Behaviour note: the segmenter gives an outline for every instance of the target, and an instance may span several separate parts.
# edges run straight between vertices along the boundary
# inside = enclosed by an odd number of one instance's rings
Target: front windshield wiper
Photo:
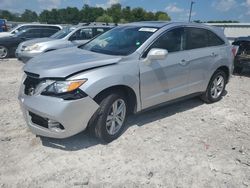
[[[125,54],[112,51],[102,49],[98,48],[94,48],[90,49],[90,51],[104,54],[111,55],[125,55]]]

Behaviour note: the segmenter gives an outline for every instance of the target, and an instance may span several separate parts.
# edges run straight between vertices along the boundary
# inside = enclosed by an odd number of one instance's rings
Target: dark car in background
[[[235,40],[233,43],[234,46],[238,46],[238,51],[235,58],[234,65],[234,72],[236,73],[240,73],[242,72],[244,68],[250,68],[250,36],[248,37],[240,37],[236,39]]]
[[[6,58],[9,57],[15,57],[15,52],[17,48],[20,43],[25,41],[37,38],[40,38],[49,37],[60,30],[60,28],[58,27],[50,27],[46,26],[48,27],[35,28],[27,29],[28,30],[23,30],[20,32],[19,32],[13,36],[5,37],[1,37],[0,40],[0,59]]]
[[[10,36],[12,36],[23,30],[31,29],[32,28],[39,28],[43,27],[48,28],[54,28],[58,29],[56,28],[62,29],[63,27],[59,25],[44,24],[34,23],[30,23],[26,24],[20,24],[11,29],[10,31],[6,32],[1,32],[0,34],[0,38]],[[9,27],[11,24],[12,23],[9,23]],[[8,25],[7,26],[8,28]]]
[[[0,32],[8,31],[7,30],[6,20],[4,19],[0,19]]]

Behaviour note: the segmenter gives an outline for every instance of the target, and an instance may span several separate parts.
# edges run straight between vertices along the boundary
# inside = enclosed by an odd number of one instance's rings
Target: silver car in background
[[[78,133],[88,128],[96,137],[109,142],[119,137],[125,126],[126,117],[131,113],[136,113],[144,110],[188,97],[199,96],[207,103],[217,102],[222,98],[233,69],[233,61],[234,57],[231,46],[222,32],[213,27],[200,24],[190,23],[162,22],[139,22],[119,26],[101,35],[82,46],[53,51],[31,59],[24,67],[25,75],[20,89],[19,98],[26,122],[34,134],[48,137],[65,138]]]
[[[100,25],[102,26],[92,26],[70,27],[66,27],[48,38],[43,38],[26,41],[20,44],[17,49],[16,52],[16,57],[20,60],[25,63],[26,62],[32,58],[40,54],[51,51],[63,48],[71,47],[81,45],[87,42],[94,37],[98,35],[111,29],[113,27],[111,26],[106,26]]]

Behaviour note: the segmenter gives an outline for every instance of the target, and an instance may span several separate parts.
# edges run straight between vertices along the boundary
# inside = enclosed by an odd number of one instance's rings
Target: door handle
[[[183,66],[187,65],[188,63],[188,61],[184,59],[180,61],[182,62],[178,63]]]

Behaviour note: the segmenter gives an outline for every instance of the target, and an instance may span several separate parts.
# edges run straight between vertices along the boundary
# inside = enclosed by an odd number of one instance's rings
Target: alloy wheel
[[[225,82],[224,77],[222,75],[218,75],[214,80],[211,88],[211,94],[212,98],[216,99],[221,96],[222,93],[224,88]]]
[[[124,122],[126,115],[126,105],[124,100],[122,99],[117,99],[112,105],[109,111],[106,121],[106,126],[107,132],[111,135],[115,135],[121,128]]]
[[[0,46],[0,58],[3,59],[1,58],[6,58],[8,54],[8,51],[6,47],[2,46]]]

